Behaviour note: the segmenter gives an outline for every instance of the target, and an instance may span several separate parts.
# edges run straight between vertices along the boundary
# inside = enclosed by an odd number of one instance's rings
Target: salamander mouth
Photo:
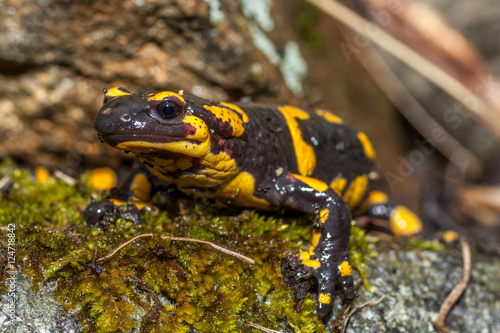
[[[107,143],[114,147],[121,143],[130,142],[136,142],[159,143],[169,143],[181,141],[193,141],[182,137],[173,137],[162,135],[147,134],[141,133],[142,134],[129,133],[125,134],[119,133],[121,134],[98,134],[99,139],[103,142]]]

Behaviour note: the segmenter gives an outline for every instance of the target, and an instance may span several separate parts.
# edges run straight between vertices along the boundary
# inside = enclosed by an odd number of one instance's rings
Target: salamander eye
[[[182,107],[178,104],[172,101],[167,101],[163,103],[161,103],[157,106],[156,107],[156,111],[162,118],[169,119],[173,118],[180,114],[182,111]]]

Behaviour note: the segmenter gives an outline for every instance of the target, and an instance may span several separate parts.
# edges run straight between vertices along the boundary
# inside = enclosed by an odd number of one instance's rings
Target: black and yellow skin
[[[300,254],[300,258],[318,280],[319,292],[319,315],[323,316],[330,312],[335,283],[339,282],[346,299],[352,299],[355,294],[347,250],[351,226],[351,213],[360,214],[370,210],[370,175],[373,169],[375,153],[370,142],[364,134],[345,126],[340,118],[324,110],[248,103],[218,103],[192,95],[170,92],[135,94],[121,88],[106,89],[104,103],[95,120],[95,128],[101,140],[116,148],[134,153],[153,174],[168,183],[174,184],[183,192],[189,195],[214,199],[222,203],[271,211],[283,207],[316,215],[316,221],[313,226],[312,244],[309,250]],[[380,208],[383,203],[380,195],[373,200]],[[409,218],[419,220],[416,216],[408,214]],[[389,214],[393,209],[389,208],[384,212]]]

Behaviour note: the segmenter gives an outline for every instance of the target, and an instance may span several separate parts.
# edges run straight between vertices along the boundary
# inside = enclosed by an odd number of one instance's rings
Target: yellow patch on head
[[[199,141],[204,141],[208,139],[209,135],[209,131],[208,127],[204,121],[202,119],[192,115],[187,115],[183,120],[184,123],[187,123],[191,125],[196,128],[196,133],[192,135],[188,135],[187,138],[188,139]]]
[[[343,123],[343,120],[339,117],[332,113],[328,111],[320,109],[316,109],[314,112],[319,116],[326,120],[327,122],[341,124]]]
[[[310,118],[310,115],[306,112],[298,108],[290,106],[277,107],[284,117],[289,129],[291,136],[294,148],[299,174],[305,176],[310,176],[313,172],[316,165],[316,156],[313,147],[304,140],[297,119],[305,120]]]
[[[107,90],[105,94],[106,97],[115,97],[127,95],[131,95],[129,94],[131,93],[120,90],[121,87],[114,87],[112,88]]]
[[[151,199],[152,185],[149,181],[148,177],[142,173],[138,173],[133,179],[130,185],[130,190],[139,200],[147,202]]]
[[[344,190],[347,183],[347,179],[339,175],[331,181],[330,186],[337,194],[341,196]]]
[[[153,95],[148,98],[148,101],[161,101],[166,98],[171,97],[175,97],[180,100],[180,101],[185,102],[184,98],[181,95],[174,92],[166,91],[162,92],[160,92]]]
[[[46,183],[50,178],[50,174],[48,170],[46,168],[42,167],[37,167],[35,170],[36,181],[39,183]]]
[[[422,223],[416,214],[406,207],[401,205],[397,205],[393,210],[390,217],[390,226],[392,231],[396,237],[405,236],[410,236],[420,232],[422,229]]]
[[[241,116],[244,123],[248,123],[249,122],[249,118],[245,112],[239,107],[235,105],[230,103],[222,102],[221,104],[230,108],[236,112]]]
[[[306,259],[308,260],[303,260],[302,263],[304,265],[312,268],[315,269],[319,268],[321,264],[320,264],[319,260],[315,259]]]
[[[328,294],[320,293],[319,298],[319,302],[322,304],[330,304],[331,300],[331,296]]]
[[[338,267],[340,274],[341,277],[348,276],[352,275],[352,268],[348,261],[343,261]]]
[[[351,210],[352,209],[359,204],[366,192],[367,187],[368,183],[368,175],[362,175],[355,178],[350,184],[344,195],[344,200]]]
[[[241,206],[250,207],[258,209],[270,209],[270,204],[265,200],[254,196],[255,184],[255,180],[252,174],[245,172],[240,172],[239,174],[226,184],[220,186],[219,191],[218,197],[220,197],[232,200]]]
[[[89,178],[89,182],[92,187],[97,190],[109,190],[114,187],[115,187],[117,182],[117,178],[115,172],[110,168],[99,168],[95,169],[90,173]]]
[[[380,191],[371,191],[368,198],[368,203],[370,206],[375,205],[384,204],[388,202],[388,195]]]
[[[328,189],[328,185],[324,182],[315,178],[302,176],[297,174],[292,174],[294,177],[316,190],[322,192],[327,190]]]
[[[365,133],[361,132],[359,132],[357,136],[358,138],[362,144],[364,151],[366,157],[372,160],[374,160],[376,158],[376,154],[371,142],[368,138]]]
[[[244,133],[245,129],[243,125],[242,119],[241,119],[239,114],[235,111],[230,108],[221,107],[213,105],[215,106],[204,106],[204,108],[208,110],[214,114],[219,120],[230,123],[232,130],[232,137],[239,137]]]

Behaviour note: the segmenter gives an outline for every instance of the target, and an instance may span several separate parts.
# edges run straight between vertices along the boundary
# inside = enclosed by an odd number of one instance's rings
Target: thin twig
[[[57,170],[54,172],[54,176],[55,178],[60,180],[71,186],[75,186],[77,184],[77,180],[69,175],[59,170]]]
[[[382,296],[379,299],[371,301],[366,302],[360,305],[355,307],[349,312],[344,321],[342,329],[342,333],[344,333],[350,318],[354,313],[363,308],[368,307],[374,306],[380,303],[386,299],[386,295]]]
[[[169,239],[177,241],[185,241],[206,244],[221,252],[225,253],[238,258],[242,260],[246,261],[252,264],[255,264],[255,261],[252,259],[235,252],[224,248],[210,242],[206,241],[189,238],[184,237],[162,236],[160,237],[163,239]]]
[[[466,288],[470,278],[471,268],[471,256],[470,247],[468,243],[465,239],[461,239],[460,242],[462,247],[463,269],[463,277],[461,281],[456,285],[447,297],[440,308],[438,318],[435,322],[431,321],[434,327],[440,332],[447,332],[449,327],[445,324],[445,320],[451,309],[455,304]]]
[[[244,325],[249,326],[255,328],[267,333],[283,333],[280,331],[278,331],[266,328],[259,325],[251,322],[249,321],[245,321]]]
[[[154,235],[151,233],[147,234],[142,234],[132,238],[119,246],[112,252],[106,256],[96,260],[97,262],[106,260],[112,257],[113,256],[124,247],[136,240],[143,237],[151,237]]]
[[[500,124],[494,114],[491,110],[491,106],[461,83],[439,67],[419,54],[414,51],[409,47],[374,24],[370,22],[343,5],[335,1],[329,0],[306,0],[337,20],[380,47],[441,88],[483,120],[486,125],[489,126],[496,135],[500,136]]]
[[[161,239],[169,239],[175,241],[183,241],[200,243],[208,245],[219,251],[230,255],[255,265],[255,261],[247,257],[219,246],[207,241],[199,240],[190,238],[182,237],[164,236],[160,236]],[[143,237],[153,237],[152,232],[147,234],[142,234],[135,237],[125,242],[119,246],[112,252],[106,256],[96,260],[97,262],[106,260],[110,258],[123,248],[131,243],[136,240]]]
[[[0,189],[1,189],[7,185],[12,179],[10,176],[7,175],[3,177],[0,180]]]
[[[341,322],[344,317],[344,316],[350,309],[352,305],[352,302],[343,302],[343,305],[341,309],[335,318],[332,328],[332,332],[336,332],[334,333],[340,332],[342,331],[342,327]],[[355,290],[357,289],[355,285]]]

